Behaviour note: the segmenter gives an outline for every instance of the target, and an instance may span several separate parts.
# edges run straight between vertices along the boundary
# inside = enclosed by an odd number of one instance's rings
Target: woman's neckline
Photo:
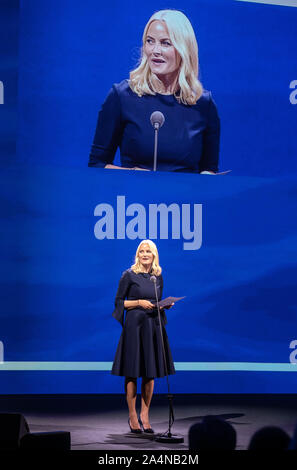
[[[174,96],[174,93],[160,93],[156,92],[156,94],[163,96]]]

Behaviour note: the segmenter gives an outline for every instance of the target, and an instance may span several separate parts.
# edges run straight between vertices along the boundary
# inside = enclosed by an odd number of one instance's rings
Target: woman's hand
[[[155,307],[150,301],[142,299],[141,299],[137,302],[139,302],[139,306],[140,306],[145,309],[151,309]]]
[[[147,171],[151,171],[151,170],[143,168],[137,167],[124,167],[118,166],[111,164],[106,164],[104,168],[107,169],[112,169],[129,170],[136,170]]]
[[[169,309],[173,307],[172,306],[174,305],[174,303],[170,303],[172,304],[166,307],[162,307],[165,309]]]

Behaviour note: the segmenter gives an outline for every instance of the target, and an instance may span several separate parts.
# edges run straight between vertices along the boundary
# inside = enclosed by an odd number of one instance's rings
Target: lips
[[[165,61],[161,59],[152,59],[152,62],[157,63],[164,63]]]

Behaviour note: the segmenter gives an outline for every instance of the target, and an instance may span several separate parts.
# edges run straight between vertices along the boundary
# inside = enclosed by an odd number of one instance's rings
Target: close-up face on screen
[[[68,4],[68,0],[3,0],[0,5],[0,117],[1,213],[0,424],[20,436],[14,445],[9,432],[0,441],[0,449],[36,448],[138,452],[148,450],[190,452],[201,450],[295,449],[297,445],[296,412],[297,333],[296,329],[297,229],[297,106],[296,37],[297,1],[187,0],[168,3],[160,1],[138,4],[130,0],[102,4],[92,0]],[[97,430],[92,413],[96,413],[101,424]],[[85,430],[93,425],[92,435]],[[40,437],[42,431],[53,435]],[[173,413],[172,394],[176,408]]]

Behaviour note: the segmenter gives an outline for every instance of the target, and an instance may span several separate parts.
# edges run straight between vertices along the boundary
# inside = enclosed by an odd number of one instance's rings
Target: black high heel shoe
[[[142,421],[140,417],[140,416],[139,414],[138,421],[139,423],[142,428],[143,432],[146,433],[154,434],[154,430],[150,427],[151,428],[144,428]]]
[[[142,433],[142,430],[137,428],[135,429],[131,427],[130,422],[130,418],[128,418],[128,424],[130,428],[131,433],[140,434]]]

